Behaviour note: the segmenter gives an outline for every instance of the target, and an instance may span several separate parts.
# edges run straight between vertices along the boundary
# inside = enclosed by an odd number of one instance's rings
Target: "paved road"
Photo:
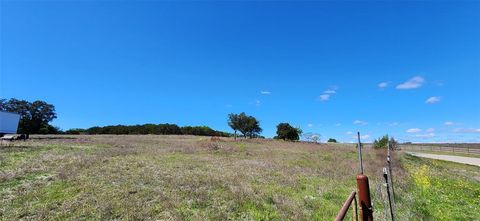
[[[480,167],[480,158],[466,157],[458,156],[446,155],[432,154],[422,153],[406,152],[409,154],[420,157],[435,159],[449,161],[466,164],[478,166]]]

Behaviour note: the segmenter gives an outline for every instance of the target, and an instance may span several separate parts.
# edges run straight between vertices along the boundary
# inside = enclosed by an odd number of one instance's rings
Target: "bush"
[[[291,124],[285,123],[281,123],[277,125],[277,136],[274,138],[278,139],[289,140],[294,141],[299,140],[300,136],[302,132],[300,128],[295,128],[290,125]]]
[[[390,142],[390,147],[393,149],[397,149],[398,145],[398,143],[393,137],[389,139],[389,137],[388,135],[384,135],[384,136],[378,139],[379,140],[375,139],[373,143],[373,147],[377,149],[383,148],[387,148],[387,147]]]
[[[65,134],[78,135],[83,134],[87,134],[87,131],[85,129],[77,128],[72,128],[74,129],[70,129],[66,131],[65,130]]]
[[[333,138],[329,138],[327,142],[332,143],[337,143],[337,140]]]

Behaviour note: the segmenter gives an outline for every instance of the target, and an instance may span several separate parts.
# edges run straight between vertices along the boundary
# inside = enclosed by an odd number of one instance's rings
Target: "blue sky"
[[[215,129],[229,131],[226,114],[244,112],[259,118],[266,137],[274,136],[277,123],[286,122],[302,128],[304,132],[320,133],[324,140],[330,137],[346,142],[353,141],[353,132],[359,131],[364,135],[363,140],[367,142],[387,132],[403,141],[424,142],[480,142],[480,2],[236,2],[86,1],[18,1],[2,0],[0,12],[0,97],[33,100],[44,100],[56,106],[58,117],[53,123],[63,129],[119,124],[174,123],[181,125],[207,125]]]

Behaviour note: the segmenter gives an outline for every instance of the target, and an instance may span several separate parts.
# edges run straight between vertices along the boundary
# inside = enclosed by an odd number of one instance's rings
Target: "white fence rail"
[[[443,152],[451,152],[455,153],[472,154],[479,154],[480,156],[480,148],[478,147],[459,147],[449,146],[451,147],[445,146],[433,146],[413,145],[400,145],[400,148],[405,150],[414,151],[422,151]]]

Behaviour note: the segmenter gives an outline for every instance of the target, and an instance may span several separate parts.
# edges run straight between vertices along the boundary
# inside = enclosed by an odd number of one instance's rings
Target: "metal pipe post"
[[[383,170],[384,176],[383,174],[385,181],[385,183],[387,190],[388,199],[390,210],[391,221],[394,221],[394,216],[393,207],[391,199],[391,196],[389,188],[388,176],[387,172],[387,168],[384,167]]]
[[[359,159],[360,169],[360,174],[363,174],[363,169],[362,154],[362,145],[360,139],[360,132],[357,132],[358,142]]]
[[[369,187],[368,177],[363,174],[358,174],[356,178],[357,180],[357,187],[360,211],[360,217],[362,221],[372,221],[373,219],[373,211],[370,194]]]
[[[388,150],[387,155],[387,163],[389,171],[390,179],[390,185],[392,190],[393,202],[395,205],[395,195],[393,182],[393,178],[391,164],[392,159],[391,156],[391,145],[389,141],[388,140],[387,146]]]

